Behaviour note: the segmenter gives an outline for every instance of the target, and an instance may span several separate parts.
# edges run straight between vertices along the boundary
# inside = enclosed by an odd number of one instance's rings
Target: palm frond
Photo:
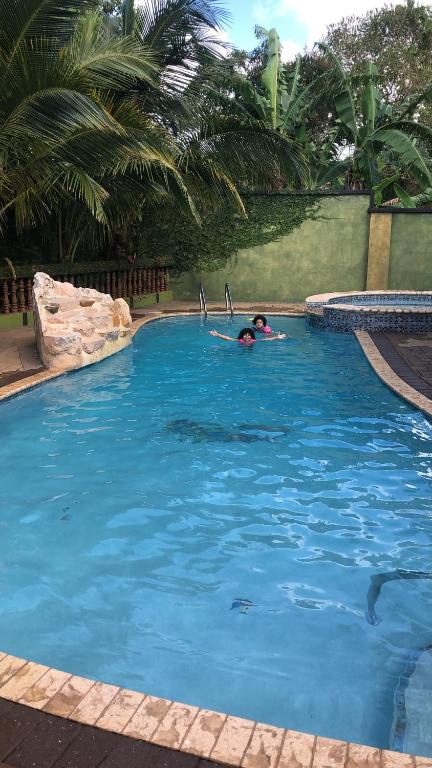
[[[62,52],[62,56],[66,69],[67,78],[71,86],[115,90],[121,90],[135,85],[137,81],[143,81],[147,83],[155,83],[155,74],[157,70],[154,54],[141,43],[132,37],[121,37],[107,41],[103,33],[103,21],[101,15],[97,12],[89,12],[82,16],[78,22],[71,40]]]

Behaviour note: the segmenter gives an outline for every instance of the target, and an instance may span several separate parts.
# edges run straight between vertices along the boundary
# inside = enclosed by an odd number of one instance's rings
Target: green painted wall
[[[224,282],[230,283],[234,301],[290,301],[303,300],[306,296],[322,292],[342,290],[364,290],[366,281],[369,220],[367,212],[370,203],[368,195],[323,197],[316,212],[317,220],[306,219],[296,230],[271,243],[239,251],[230,260],[225,268],[211,273],[185,273],[179,279],[172,278],[169,283],[176,299],[196,299],[198,294],[198,283],[203,282],[207,300],[224,300]]]
[[[34,323],[33,318],[33,311],[29,311],[25,313],[21,313],[0,314],[0,331],[12,329],[20,327],[27,325],[33,326]]]
[[[171,290],[167,290],[158,294],[158,293],[147,294],[147,295],[140,297],[134,297],[128,300],[129,303],[132,308],[141,308],[153,304],[157,302],[162,303],[170,301],[173,299],[173,294]]]
[[[432,290],[432,214],[396,214],[392,216],[392,226],[389,277],[388,289],[411,290]]]

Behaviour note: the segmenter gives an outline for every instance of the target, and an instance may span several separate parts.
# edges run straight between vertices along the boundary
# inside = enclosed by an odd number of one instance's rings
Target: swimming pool
[[[222,317],[205,326],[197,317],[156,322],[140,331],[131,348],[91,368],[61,378],[4,404],[0,407],[2,486],[0,581],[1,649],[71,671],[151,693],[292,728],[387,748],[393,719],[393,695],[411,652],[431,642],[432,590],[430,581],[400,581],[384,586],[376,608],[383,622],[373,627],[365,621],[366,598],[371,576],[399,568],[428,571],[432,530],[430,506],[431,464],[431,423],[380,384],[351,336],[315,333],[300,320],[273,318],[272,327],[287,331],[291,339],[244,349],[208,336],[209,326],[232,334],[232,326]],[[247,322],[235,317],[235,329]]]

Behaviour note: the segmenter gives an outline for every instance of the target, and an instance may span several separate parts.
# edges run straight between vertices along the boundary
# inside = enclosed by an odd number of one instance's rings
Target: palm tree
[[[157,66],[151,52],[131,36],[107,41],[103,28],[101,15],[88,9],[85,0],[17,0],[11,5],[9,0],[0,0],[0,116],[0,216],[5,223],[7,214],[13,211],[17,229],[36,225],[55,215],[59,218],[59,256],[71,258],[71,251],[63,248],[62,225],[65,213],[75,212],[83,234],[88,226],[98,224],[109,228],[105,205],[116,178],[129,185],[131,209],[133,197],[149,190],[173,194],[192,212],[194,207],[177,167],[175,157],[178,153],[170,135],[155,121],[142,115],[132,103],[124,104],[121,99],[124,91],[144,82],[152,86],[157,79]]]
[[[102,15],[92,8],[93,0],[12,0],[0,0],[0,226],[10,224],[12,215],[17,230],[55,222],[60,259],[71,260],[84,237],[98,246],[140,219],[144,206],[168,201],[199,220],[202,210],[224,204],[244,213],[236,183],[271,185],[282,155],[286,168],[295,166],[296,156],[292,143],[287,144],[293,159],[269,128],[247,120],[201,109],[195,84],[197,68],[218,60],[220,53],[219,23],[221,12],[214,0],[150,0],[136,11],[129,0],[124,8],[122,34],[113,34],[113,25],[105,25]]]
[[[220,109],[246,122],[257,131],[266,130],[273,138],[278,150],[278,158],[284,167],[276,177],[279,184],[310,187],[312,183],[313,168],[316,163],[316,148],[309,138],[307,116],[316,99],[314,92],[322,76],[304,86],[301,82],[301,59],[299,55],[290,70],[282,61],[280,39],[276,29],[266,30],[262,28],[256,28],[256,34],[262,41],[260,49],[264,64],[260,76],[254,71],[254,84],[247,73],[241,70],[238,65],[238,56],[231,57],[204,71],[202,77],[203,84],[207,79],[207,90],[214,102]]]
[[[234,185],[272,187],[282,171],[290,177],[304,174],[304,163],[296,141],[275,131],[272,122],[250,114],[244,110],[233,110],[231,100],[225,99],[223,103],[217,91],[221,78],[227,78],[229,90],[235,87],[233,80],[235,73],[226,68],[226,47],[221,43],[220,30],[227,17],[215,0],[149,0],[132,13],[133,0],[125,0],[123,18],[130,20],[122,25],[124,29],[134,29],[136,35],[153,53],[159,65],[159,87],[156,91],[145,83],[135,96],[145,111],[154,111],[174,137],[180,149],[180,164],[186,181],[193,189],[198,188],[201,200],[204,186],[208,197],[213,197],[215,205],[223,199],[240,209],[242,203]]]

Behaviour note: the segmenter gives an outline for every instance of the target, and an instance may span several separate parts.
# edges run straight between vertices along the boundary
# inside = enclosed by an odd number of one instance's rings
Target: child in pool
[[[261,334],[271,334],[272,332],[271,326],[267,325],[267,320],[265,316],[261,314],[257,314],[252,320],[253,327],[255,331]]]
[[[286,338],[286,334],[279,334],[271,336],[268,335],[264,338],[256,339],[254,330],[249,328],[243,328],[236,338],[221,334],[215,330],[209,331],[209,334],[227,341],[237,342],[243,345],[250,346],[258,341],[267,341],[282,340]]]

